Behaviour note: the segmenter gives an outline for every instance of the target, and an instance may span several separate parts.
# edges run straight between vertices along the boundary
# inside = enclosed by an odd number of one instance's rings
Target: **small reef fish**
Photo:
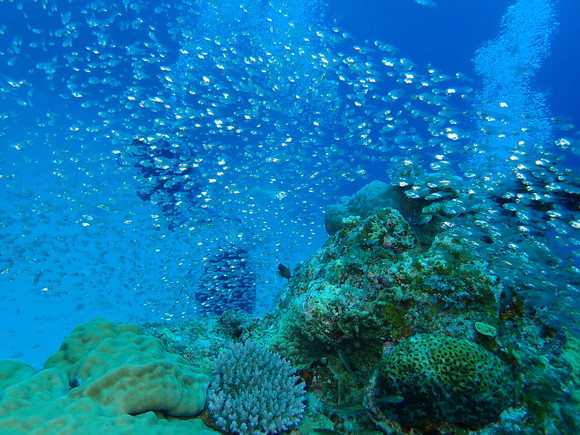
[[[384,404],[395,405],[403,403],[405,400],[404,396],[398,395],[390,395],[388,396],[380,397],[375,400],[378,402]]]
[[[278,272],[281,277],[288,279],[290,279],[291,275],[291,273],[290,269],[286,266],[284,264],[280,263],[279,265],[278,263]]]
[[[338,349],[338,355],[341,362],[345,368],[348,372],[353,373],[356,371],[349,356],[348,355],[344,350],[340,349]]]
[[[423,6],[436,7],[437,5],[435,1],[431,0],[415,0],[416,3]]]

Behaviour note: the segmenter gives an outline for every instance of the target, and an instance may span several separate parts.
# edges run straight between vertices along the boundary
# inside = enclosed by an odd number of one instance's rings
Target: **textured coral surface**
[[[403,341],[383,357],[379,366],[378,398],[400,396],[396,403],[383,402],[382,407],[385,414],[407,426],[418,426],[426,422],[439,421],[449,422],[471,429],[478,429],[496,420],[502,411],[510,405],[514,396],[514,386],[513,375],[508,365],[492,353],[468,340],[452,338],[442,334],[418,334]]]
[[[119,434],[212,433],[200,420],[170,420],[166,417],[192,417],[204,410],[209,377],[207,373],[190,365],[183,357],[166,352],[158,339],[141,334],[138,325],[117,324],[100,318],[78,326],[62,345],[60,350],[48,359],[44,369],[36,373],[31,367],[9,361],[0,364],[4,389],[1,393],[0,410],[0,433],[19,434],[62,434],[101,433]]]
[[[278,354],[270,351],[260,345],[248,341],[231,345],[218,354],[213,366],[213,378],[208,394],[208,407],[210,415],[222,431],[238,434],[258,434],[279,433],[297,426],[301,419],[305,408],[305,384],[295,373],[290,363]]]

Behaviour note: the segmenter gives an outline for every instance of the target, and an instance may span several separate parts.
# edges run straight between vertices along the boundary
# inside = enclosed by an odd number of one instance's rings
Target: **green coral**
[[[403,341],[383,357],[380,364],[377,396],[380,404],[383,397],[396,397],[401,399],[382,402],[382,409],[385,414],[405,427],[419,427],[427,423],[438,422],[450,423],[473,430],[479,429],[496,420],[502,411],[510,405],[514,396],[514,380],[509,366],[497,356],[468,340],[452,338],[442,334],[418,334]]]

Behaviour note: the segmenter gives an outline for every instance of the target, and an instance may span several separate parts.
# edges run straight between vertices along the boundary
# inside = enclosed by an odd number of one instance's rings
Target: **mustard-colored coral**
[[[0,378],[6,388],[0,392],[0,433],[18,434],[76,434],[83,433],[132,434],[136,433],[159,434],[215,433],[198,420],[192,419],[176,420],[168,417],[192,417],[204,410],[209,376],[203,371],[193,367],[182,357],[167,353],[157,339],[142,335],[137,325],[122,325],[100,319],[78,326],[62,345],[60,350],[48,359],[44,369],[32,376],[30,369],[21,364],[17,366],[19,375],[7,376],[6,371],[15,368],[14,362],[0,362]]]
[[[0,391],[9,386],[19,382],[34,374],[36,370],[27,364],[17,360],[5,359],[7,360],[0,360]]]
[[[76,328],[63,344],[60,350],[47,360],[45,367],[60,368],[68,374],[70,384],[80,385],[70,392],[72,398],[89,397],[105,406],[111,407],[120,413],[136,414],[152,410],[160,411],[175,417],[192,417],[199,414],[205,406],[205,390],[209,381],[208,373],[193,367],[181,356],[167,353],[158,339],[140,334],[136,325],[121,325],[105,320],[95,320]]]

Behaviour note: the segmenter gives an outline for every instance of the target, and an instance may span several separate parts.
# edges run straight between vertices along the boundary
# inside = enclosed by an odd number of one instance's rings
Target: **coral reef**
[[[275,343],[288,343],[301,336],[327,347],[352,347],[354,352],[368,352],[369,347],[378,351],[374,358],[378,364],[383,343],[398,341],[415,334],[425,332],[445,332],[460,337],[472,337],[475,321],[497,326],[499,304],[497,302],[501,286],[484,264],[471,254],[469,244],[456,239],[438,237],[429,249],[423,250],[417,247],[412,229],[399,213],[392,209],[382,209],[355,225],[345,227],[329,240],[321,250],[298,268],[280,304],[276,324],[280,326]]]
[[[219,429],[227,433],[242,434],[277,434],[296,426],[301,419],[305,406],[305,383],[294,374],[294,370],[288,361],[259,345],[248,341],[244,343],[236,343],[223,350],[214,361],[213,368],[214,377],[208,391],[208,407],[209,413]]]
[[[336,204],[329,205],[326,210],[325,217],[325,226],[329,235],[332,235],[344,227],[343,220],[353,216],[357,216],[364,219],[374,212],[387,207],[398,208],[402,207],[404,200],[404,195],[396,188],[378,180],[374,180],[362,188],[352,196],[344,196],[339,199]]]
[[[97,320],[78,326],[40,372],[16,361],[0,361],[0,430],[10,434],[103,432],[118,434],[211,433],[277,433],[281,432],[360,434],[478,434],[485,435],[547,433],[559,434],[578,433],[578,341],[545,324],[516,291],[507,297],[501,281],[493,272],[493,255],[483,261],[476,253],[473,240],[435,233],[428,244],[417,240],[418,225],[412,225],[395,209],[384,207],[364,217],[352,216],[342,219],[342,226],[315,255],[297,267],[271,311],[261,318],[242,311],[227,310],[218,317],[199,317],[188,321],[137,326]],[[211,370],[214,376],[206,401],[206,390]],[[41,424],[45,432],[33,432]]]
[[[299,265],[277,303],[277,308],[260,322],[249,326],[242,336],[264,343],[287,357],[297,366],[308,388],[310,406],[300,427],[322,427],[345,433],[372,433],[374,425],[385,433],[466,433],[473,430],[488,434],[513,433],[530,433],[535,426],[552,433],[566,433],[566,428],[574,428],[574,406],[567,403],[572,377],[562,372],[570,363],[561,358],[563,335],[547,329],[535,320],[533,313],[525,312],[521,299],[516,295],[504,301],[502,284],[492,271],[491,264],[480,259],[470,240],[436,234],[429,245],[416,243],[416,226],[411,226],[395,209],[381,209],[365,218],[353,217],[343,220],[343,227],[310,259]],[[483,390],[466,387],[446,392],[457,395],[443,404],[445,410],[439,414],[418,408],[399,423],[380,405],[386,403],[404,405],[407,398],[402,393],[381,394],[377,384],[376,370],[391,352],[407,340],[416,340],[423,335],[438,337],[442,343],[463,343],[470,355],[479,357],[476,367],[494,365],[498,371],[497,376],[481,384]],[[448,357],[439,367],[442,371],[456,370],[459,363]],[[471,412],[466,405],[483,403],[482,409],[458,419],[462,412]],[[503,383],[503,391],[484,389],[495,381]],[[433,380],[432,393],[445,391],[443,384],[436,387]],[[551,357],[539,357],[542,352]],[[491,393],[485,402],[486,391]]]

